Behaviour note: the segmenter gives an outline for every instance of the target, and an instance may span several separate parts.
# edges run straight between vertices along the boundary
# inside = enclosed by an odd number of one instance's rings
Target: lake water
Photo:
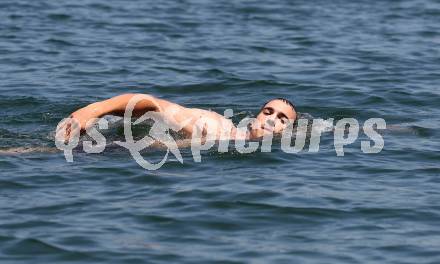
[[[132,1],[112,0],[42,1],[1,0],[0,8],[0,262],[5,263],[391,263],[440,263],[440,86],[440,2],[434,0],[402,1],[202,1]],[[62,152],[56,151],[53,135],[57,123],[76,109],[92,102],[128,92],[148,93],[191,107],[211,109],[220,113],[229,108],[239,115],[255,114],[267,99],[284,96],[295,102],[299,111],[320,118],[356,118],[361,124],[369,118],[384,118],[389,128],[383,132],[385,147],[379,154],[366,154],[361,151],[360,139],[345,148],[345,156],[336,156],[332,132],[323,134],[319,153],[286,154],[276,145],[270,153],[209,152],[202,154],[202,163],[195,163],[188,149],[183,151],[184,164],[172,157],[158,171],[148,171],[139,166],[125,149],[111,146],[102,154],[74,153],[74,163],[67,163]],[[153,149],[144,155],[145,159],[160,160],[165,152]],[[119,127],[109,134],[112,139],[123,140]]]

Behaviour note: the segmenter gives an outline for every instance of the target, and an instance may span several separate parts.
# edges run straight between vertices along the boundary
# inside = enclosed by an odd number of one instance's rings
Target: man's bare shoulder
[[[163,99],[155,97],[156,102],[158,103],[161,108],[161,110],[165,112],[166,111],[170,109],[174,108],[179,111],[184,110],[187,108],[183,106],[176,103],[174,103],[170,101]]]
[[[180,115],[197,119],[200,118],[207,118],[224,119],[224,116],[221,115],[213,111],[197,108],[186,107],[176,103],[171,102],[167,100],[156,98],[156,99],[158,103],[161,107],[162,112],[167,113],[171,113],[174,115]]]
[[[176,103],[171,102],[167,100],[156,98],[157,102],[160,106],[165,118],[178,124],[185,124],[185,130],[192,133],[194,125],[202,125],[206,123],[210,126],[215,127],[216,130],[224,126],[229,127],[233,127],[233,124],[231,120],[226,118],[222,115],[214,111],[198,108],[186,107]]]

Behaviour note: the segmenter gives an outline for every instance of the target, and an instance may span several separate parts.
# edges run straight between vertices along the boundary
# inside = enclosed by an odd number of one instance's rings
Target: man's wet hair
[[[270,102],[276,100],[280,100],[287,104],[288,105],[296,112],[297,112],[296,109],[295,105],[292,102],[285,98],[280,97],[278,98],[274,98],[269,100],[264,103],[260,111]]]

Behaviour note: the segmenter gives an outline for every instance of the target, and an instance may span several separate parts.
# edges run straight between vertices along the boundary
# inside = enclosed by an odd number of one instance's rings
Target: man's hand
[[[62,141],[67,142],[73,136],[79,135],[82,131],[83,132],[94,124],[95,119],[101,116],[100,106],[98,101],[98,103],[94,103],[89,105],[74,112],[70,115],[68,119],[66,119],[58,125],[56,133],[56,138]]]

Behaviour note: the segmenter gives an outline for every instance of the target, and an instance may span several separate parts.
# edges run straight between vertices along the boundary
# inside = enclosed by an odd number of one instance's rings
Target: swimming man
[[[77,110],[70,115],[71,118],[76,119],[79,130],[83,131],[93,124],[88,121],[107,115],[123,116],[131,102],[134,98],[136,103],[132,107],[132,116],[138,117],[151,111],[159,114],[163,120],[179,128],[187,137],[191,137],[196,133],[200,133],[204,137],[210,136],[213,139],[217,140],[224,139],[225,135],[229,139],[241,138],[250,139],[258,139],[267,134],[279,134],[288,126],[289,122],[294,122],[297,118],[297,113],[295,107],[289,100],[282,98],[273,99],[265,103],[256,117],[248,126],[248,128],[244,134],[239,132],[229,119],[215,112],[196,108],[188,108],[175,103],[146,94],[123,94],[106,100],[93,103]],[[71,123],[66,122],[58,129],[57,133],[62,132],[66,140],[70,138],[71,133],[73,130]]]

